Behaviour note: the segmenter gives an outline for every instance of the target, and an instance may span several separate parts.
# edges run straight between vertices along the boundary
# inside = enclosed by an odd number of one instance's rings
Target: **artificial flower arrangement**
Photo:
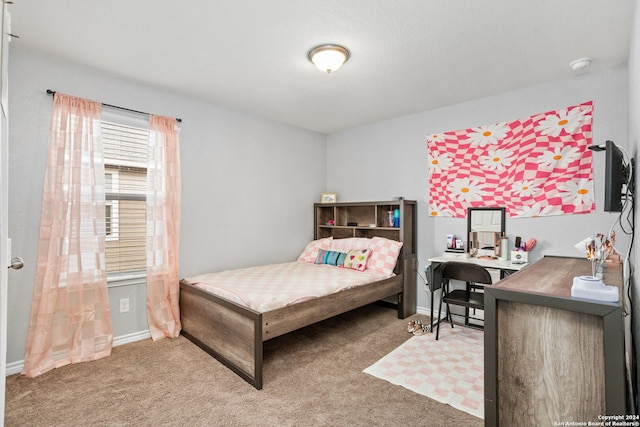
[[[586,258],[592,262],[592,276],[602,275],[602,269],[605,262],[614,263],[620,263],[620,258],[615,248],[615,232],[611,231],[608,239],[604,234],[598,233],[582,241],[574,246],[579,250],[586,250]]]

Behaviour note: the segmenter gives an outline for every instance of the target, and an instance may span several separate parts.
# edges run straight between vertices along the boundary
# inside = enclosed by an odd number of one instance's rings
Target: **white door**
[[[8,248],[9,247],[7,235],[7,219],[8,215],[7,210],[8,190],[7,186],[8,166],[7,158],[8,152],[7,141],[5,137],[6,133],[6,120],[3,114],[0,115],[3,116],[0,120],[0,224],[0,328],[0,425],[4,425],[5,399],[6,367],[7,339],[7,307],[8,269],[7,267],[10,263],[10,254]]]
[[[7,337],[7,321],[8,267],[11,263],[10,245],[8,238],[8,139],[7,112],[7,68],[8,48],[9,18],[6,5],[3,1],[0,35],[2,34],[0,44],[1,48],[0,57],[0,164],[0,425],[4,425],[5,401],[6,369]]]

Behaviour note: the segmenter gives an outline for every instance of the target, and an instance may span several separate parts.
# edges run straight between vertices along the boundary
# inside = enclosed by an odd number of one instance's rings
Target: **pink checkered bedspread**
[[[250,308],[259,312],[265,312],[307,300],[328,295],[342,290],[375,282],[393,276],[371,270],[359,271],[335,266],[314,264],[301,262],[284,263],[260,266],[205,274],[184,279],[184,281],[206,291]]]

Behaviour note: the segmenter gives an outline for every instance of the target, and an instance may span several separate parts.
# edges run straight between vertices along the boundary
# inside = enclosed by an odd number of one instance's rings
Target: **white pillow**
[[[331,243],[330,250],[335,251],[347,253],[351,250],[360,249],[367,249],[371,243],[371,239],[367,238],[359,238],[354,237],[348,238],[334,239]]]

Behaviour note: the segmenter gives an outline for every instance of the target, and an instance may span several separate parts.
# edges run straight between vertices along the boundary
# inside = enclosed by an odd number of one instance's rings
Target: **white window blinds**
[[[107,270],[109,277],[122,276],[128,274],[144,274],[146,266],[146,174],[149,130],[135,127],[102,121],[102,135],[105,164],[106,226],[107,235],[106,252]]]

